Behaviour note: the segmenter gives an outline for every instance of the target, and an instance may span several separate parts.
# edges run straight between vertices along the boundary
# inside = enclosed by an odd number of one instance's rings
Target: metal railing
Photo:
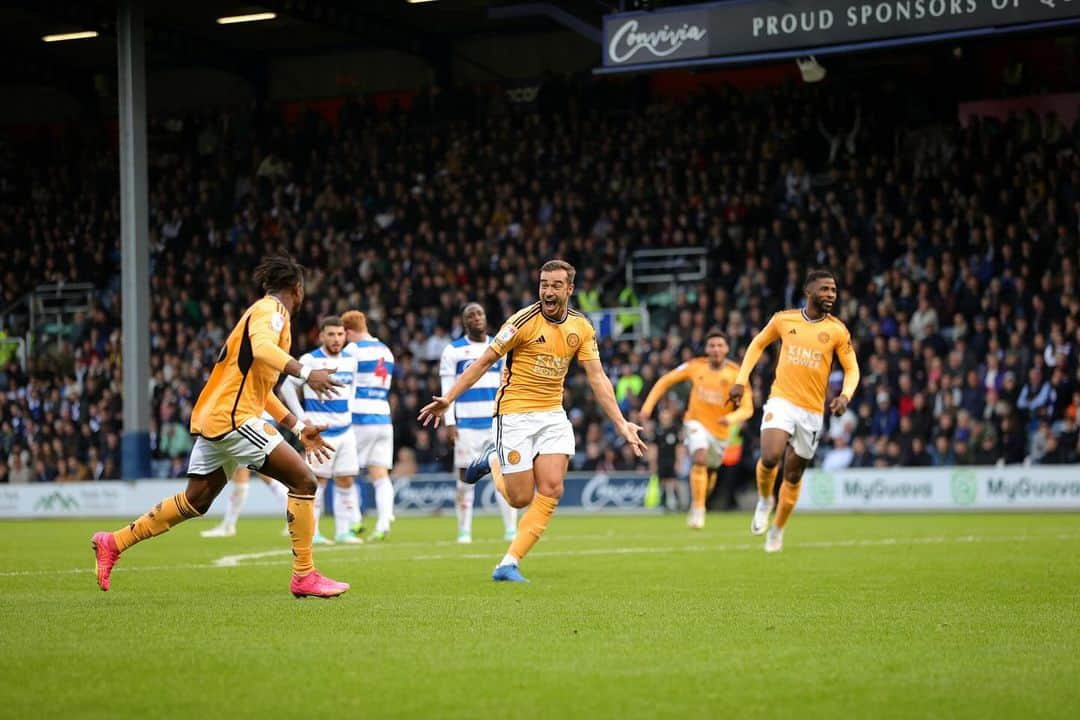
[[[649,311],[644,305],[615,308],[606,308],[586,313],[596,330],[598,341],[610,338],[619,341],[635,341],[649,337],[650,329],[650,320]]]
[[[655,284],[675,284],[700,281],[706,278],[708,258],[706,249],[701,247],[689,247],[658,250],[640,250],[633,253],[626,267],[626,280],[628,285]]]

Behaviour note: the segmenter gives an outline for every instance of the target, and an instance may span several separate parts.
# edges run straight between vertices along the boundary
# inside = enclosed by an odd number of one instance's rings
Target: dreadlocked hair
[[[256,268],[253,276],[264,292],[270,293],[288,289],[304,281],[304,267],[286,255],[272,255],[264,258]]]

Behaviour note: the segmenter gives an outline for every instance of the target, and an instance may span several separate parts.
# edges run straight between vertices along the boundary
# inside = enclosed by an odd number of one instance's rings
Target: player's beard
[[[827,309],[825,306],[827,301],[815,298],[810,301],[816,314],[823,315],[829,313],[835,305],[835,302],[831,303]]]

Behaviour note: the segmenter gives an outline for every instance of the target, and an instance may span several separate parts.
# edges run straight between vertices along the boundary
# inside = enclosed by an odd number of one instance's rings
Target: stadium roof
[[[265,0],[255,3],[208,0],[144,0],[148,63],[152,68],[198,64],[225,67],[260,64],[272,58],[360,49],[393,49],[424,56],[461,38],[492,33],[534,32],[562,27],[552,12],[565,19],[598,29],[603,14],[614,10],[616,3],[587,0],[532,3],[521,0],[440,0],[415,4],[402,0]],[[112,71],[116,62],[115,28],[118,3],[98,0],[16,0],[0,6],[0,55],[4,69],[0,74],[5,80],[54,80],[63,73]],[[219,26],[217,17],[259,12],[277,13],[275,20]],[[97,38],[44,44],[43,35],[89,30],[100,33]]]

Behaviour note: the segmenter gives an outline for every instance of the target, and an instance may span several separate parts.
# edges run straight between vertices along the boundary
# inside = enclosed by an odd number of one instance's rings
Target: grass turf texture
[[[92,571],[91,532],[115,521],[0,522],[0,707],[6,717],[363,717],[472,718],[959,717],[1079,717],[1080,526],[1075,515],[796,516],[780,555],[767,556],[747,531],[749,515],[712,515],[704,532],[688,532],[681,517],[555,517],[547,536],[522,567],[531,585],[495,584],[488,577],[505,548],[498,519],[478,518],[471,547],[455,545],[453,518],[399,519],[390,542],[316,550],[316,563],[327,575],[351,582],[354,589],[338,600],[296,600],[287,592],[290,560],[281,521],[242,519],[235,539],[201,539],[211,521],[189,522],[124,554],[108,594],[97,589]],[[277,553],[233,560],[233,567],[213,566],[225,555]]]

